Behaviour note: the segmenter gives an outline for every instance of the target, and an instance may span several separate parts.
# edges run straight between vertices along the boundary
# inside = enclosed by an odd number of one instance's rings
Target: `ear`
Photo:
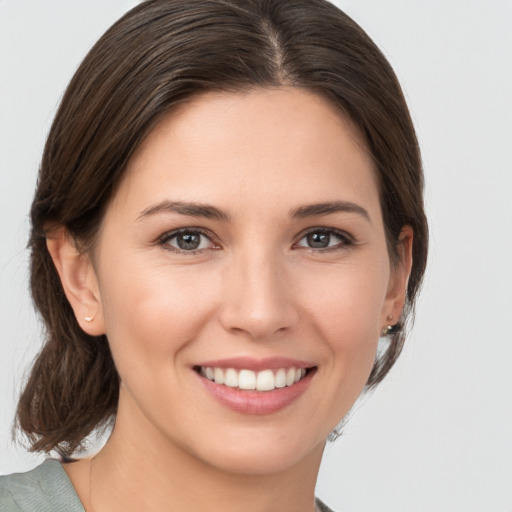
[[[66,296],[74,312],[79,325],[88,335],[97,336],[105,333],[103,312],[96,273],[89,256],[81,253],[78,249],[75,242],[65,228],[58,228],[47,233],[47,247],[60,278]]]
[[[412,266],[412,250],[414,233],[411,226],[407,225],[402,228],[399,236],[397,249],[398,261],[392,264],[389,283],[385,301],[382,313],[381,324],[383,328],[390,325],[393,326],[399,322],[405,302],[406,298],[408,282]]]

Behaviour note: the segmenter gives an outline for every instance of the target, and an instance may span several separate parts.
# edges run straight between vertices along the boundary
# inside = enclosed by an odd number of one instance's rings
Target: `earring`
[[[394,326],[392,325],[387,325],[387,326],[383,328],[381,332],[381,336],[385,336],[389,334],[390,334],[393,329]],[[386,320],[389,322],[391,322],[393,318],[392,315],[387,315]]]
[[[393,328],[393,326],[389,325],[385,327],[384,327],[381,332],[381,335],[384,336],[388,335],[392,330]]]
[[[83,318],[85,319],[84,320],[87,322],[91,322],[94,318],[94,317],[87,316]]]

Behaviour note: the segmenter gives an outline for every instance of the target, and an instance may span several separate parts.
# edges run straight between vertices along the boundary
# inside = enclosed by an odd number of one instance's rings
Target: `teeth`
[[[257,377],[256,389],[260,391],[269,391],[275,389],[275,379],[272,370],[266,370],[258,372]]]
[[[224,384],[224,373],[222,369],[218,368],[214,368],[214,374],[213,378],[216,383],[219,384]]]
[[[224,380],[224,385],[228,386],[229,387],[238,387],[238,376],[237,371],[231,368],[226,370]]]
[[[238,388],[246,390],[252,390],[256,389],[257,385],[257,381],[255,372],[248,370],[241,370],[238,376]]]
[[[268,369],[259,372],[255,372],[247,369],[243,369],[238,371],[232,368],[225,369],[221,368],[201,367],[200,370],[201,375],[218,384],[223,384],[229,387],[238,388],[244,390],[270,391],[275,389],[293,385],[300,380],[306,375],[306,370],[302,368],[281,368],[276,371]]]
[[[275,379],[275,387],[278,388],[282,388],[286,386],[286,372],[284,369],[280,369],[276,372]]]

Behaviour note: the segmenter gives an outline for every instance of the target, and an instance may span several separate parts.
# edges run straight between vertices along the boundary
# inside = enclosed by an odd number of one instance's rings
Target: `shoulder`
[[[0,477],[0,512],[85,512],[67,475],[59,462],[55,460],[47,460],[41,465],[26,473],[18,473]]]
[[[326,505],[318,498],[316,498],[315,501],[316,508],[316,512],[334,512],[333,510]]]
[[[83,507],[67,475],[59,462],[55,460],[48,460],[29,472],[0,476],[0,512],[85,512]],[[317,498],[315,503],[317,512],[334,512]]]

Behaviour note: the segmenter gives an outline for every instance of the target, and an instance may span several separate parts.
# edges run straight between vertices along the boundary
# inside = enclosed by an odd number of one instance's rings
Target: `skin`
[[[119,411],[112,437],[93,461],[88,458],[65,467],[87,510],[186,510],[313,511],[314,488],[326,437],[347,413],[364,386],[373,364],[380,330],[401,314],[411,262],[412,230],[405,226],[399,240],[400,265],[392,266],[388,256],[374,166],[356,129],[323,99],[302,89],[278,88],[235,94],[208,93],[178,107],[157,126],[132,158],[122,182],[105,215],[93,255],[80,255],[62,228],[49,237],[48,246],[80,325],[91,335],[106,333],[121,380]],[[193,367],[200,362],[242,356],[258,359],[277,356],[309,361],[317,369],[303,395],[282,410],[266,415],[241,414],[221,405],[206,391]],[[230,219],[186,215],[160,207],[165,202],[192,202],[214,206]],[[198,228],[204,233],[199,251],[179,251],[173,229]],[[343,201],[362,209],[301,216],[291,214],[307,205]],[[307,232],[328,234],[328,249],[310,248]]]

